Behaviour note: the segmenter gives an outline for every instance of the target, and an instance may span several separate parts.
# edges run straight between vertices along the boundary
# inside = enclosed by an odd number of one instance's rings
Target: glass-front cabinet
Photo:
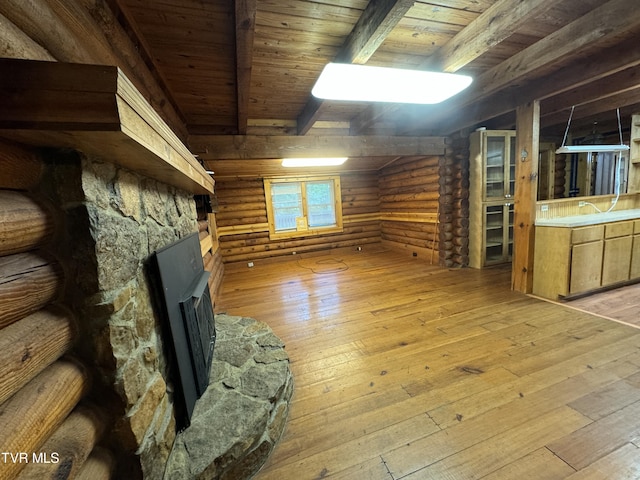
[[[515,187],[515,166],[516,132],[509,130],[479,130],[470,135],[470,216],[469,239],[469,265],[475,269],[511,261],[513,250],[513,220],[514,214],[513,199]]]
[[[514,208],[513,203],[501,203],[497,204],[486,204],[484,208],[484,217],[485,221],[484,236],[484,247],[482,263],[486,266],[510,261],[513,253],[513,230]]]
[[[484,201],[490,201],[505,198],[512,198],[514,194],[515,176],[515,132],[511,131],[480,131],[482,132],[475,132],[480,134],[480,141],[482,145],[484,158]]]

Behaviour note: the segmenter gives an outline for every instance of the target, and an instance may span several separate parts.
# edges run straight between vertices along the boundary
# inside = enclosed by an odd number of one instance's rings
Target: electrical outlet
[[[547,212],[549,209],[549,205],[545,204],[544,204],[542,205],[541,206],[541,212]]]
[[[579,201],[578,206],[580,207],[584,207],[586,204],[586,202],[584,201]]]
[[[248,262],[247,264],[249,268],[253,267],[254,266],[254,262]]]

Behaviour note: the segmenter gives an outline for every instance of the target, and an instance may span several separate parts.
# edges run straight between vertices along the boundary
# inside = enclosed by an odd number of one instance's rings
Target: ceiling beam
[[[489,8],[463,29],[421,65],[420,69],[454,73],[483,54],[513,34],[526,22],[545,11],[555,4],[557,0],[539,0],[519,1],[514,5],[513,0],[500,0]],[[380,118],[398,109],[398,104],[387,105],[382,108],[378,106],[370,106],[352,121],[352,132],[361,133],[371,127]]]
[[[350,63],[365,64],[409,9],[413,6],[415,0],[371,0],[363,12],[343,46],[334,59],[338,63]],[[311,96],[298,118],[298,135],[304,135],[309,131],[320,115],[320,109],[323,102]]]
[[[201,160],[267,159],[271,158],[312,157],[362,157],[424,155],[443,155],[445,150],[445,137],[372,136],[267,136],[249,135],[245,136],[223,135],[192,135],[189,139],[189,147]]]
[[[618,38],[640,26],[640,9],[629,8],[628,0],[612,0],[595,9],[523,50],[479,76],[468,90],[425,115],[426,121],[412,127],[410,131],[417,129],[428,129],[437,126],[444,132],[451,131],[442,125],[451,125],[451,128],[458,129],[470,125],[451,124],[451,112],[488,98],[493,94],[513,86],[527,76],[535,75],[536,70],[550,69],[556,63],[581,56],[586,48],[613,38]]]
[[[255,28],[255,20],[257,5],[257,0],[235,0],[236,44],[236,77],[237,99],[237,125],[239,134],[246,134],[248,123],[248,115],[250,99],[250,89],[251,73],[253,58],[253,44]]]

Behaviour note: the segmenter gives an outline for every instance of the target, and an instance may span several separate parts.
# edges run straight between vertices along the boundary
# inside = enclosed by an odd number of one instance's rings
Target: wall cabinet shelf
[[[514,208],[511,200],[514,194],[515,176],[515,131],[508,130],[492,131],[485,130],[474,132],[470,138],[470,220],[469,265],[475,269],[511,261],[513,250],[513,224]]]

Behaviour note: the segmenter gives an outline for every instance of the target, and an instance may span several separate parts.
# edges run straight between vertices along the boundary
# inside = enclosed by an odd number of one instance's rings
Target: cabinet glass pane
[[[513,255],[513,246],[514,230],[513,226],[514,222],[514,205],[508,205],[508,214],[509,218],[508,225],[508,239],[507,237],[508,245],[508,258],[511,259]]]
[[[503,198],[505,193],[505,136],[487,136],[486,138],[487,154],[485,168],[485,185],[487,198],[496,197]]]
[[[515,171],[516,137],[510,137],[510,143],[509,166],[509,195],[513,196],[515,188]]]
[[[486,263],[498,262],[504,258],[504,247],[505,227],[504,208],[502,204],[495,206],[487,206],[485,212],[485,253]]]

